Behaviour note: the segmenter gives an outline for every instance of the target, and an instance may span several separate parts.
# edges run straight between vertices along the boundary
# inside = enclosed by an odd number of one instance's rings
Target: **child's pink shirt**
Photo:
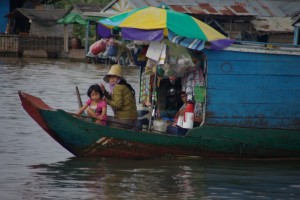
[[[96,116],[100,116],[102,113],[102,108],[107,106],[107,104],[104,100],[100,100],[97,104],[97,106],[96,110],[93,109],[96,115]],[[89,107],[90,107],[90,106],[92,102],[91,98],[90,100],[89,98],[86,103]],[[107,115],[105,115],[104,117],[103,115],[103,120],[101,121],[106,121],[107,119]]]

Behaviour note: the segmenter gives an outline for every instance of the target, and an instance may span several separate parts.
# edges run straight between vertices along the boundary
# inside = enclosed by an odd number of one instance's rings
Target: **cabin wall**
[[[207,87],[207,95],[206,124],[215,125],[261,128],[300,129],[300,57],[296,56],[248,53],[228,51],[214,51],[206,50],[205,52],[208,58]]]
[[[247,41],[257,41],[262,42],[258,40],[258,37],[264,35],[268,35],[268,40],[263,42],[275,43],[292,44],[293,44],[294,34],[293,32],[288,32],[288,31],[280,33],[279,32],[275,32],[271,30],[269,32],[267,31],[260,31],[255,29],[253,25],[249,22],[237,23],[224,23],[224,31],[229,34],[228,36],[232,39]]]
[[[269,39],[268,42],[273,43],[278,43],[289,44],[293,44],[293,33],[287,34],[289,33],[285,33],[281,34],[275,34],[269,35]]]
[[[50,37],[63,37],[64,27],[62,24],[57,24],[56,21],[49,22],[49,21],[44,22],[40,21],[32,21],[30,28],[30,34],[31,36]]]
[[[252,36],[251,34],[253,29],[251,24],[249,23],[224,23],[224,31],[230,35],[228,36],[232,39],[241,40],[247,39],[248,40],[256,40],[256,37]],[[246,32],[250,34],[248,35],[253,37],[252,38],[246,37],[248,38],[243,38],[242,33],[242,32]]]

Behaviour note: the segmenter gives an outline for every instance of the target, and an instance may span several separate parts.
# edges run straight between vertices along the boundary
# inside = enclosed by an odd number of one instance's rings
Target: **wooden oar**
[[[77,98],[79,109],[83,106],[80,94],[79,90],[77,86],[75,86]]]
[[[78,117],[86,118],[90,119],[97,120],[97,118],[85,115],[80,115],[76,113],[68,112],[67,112],[68,114]],[[147,128],[148,133],[150,130],[150,132],[154,131],[160,133],[166,133],[155,129],[151,129]],[[125,126],[128,124],[120,123],[113,121],[107,120],[107,122],[112,122],[116,124],[125,125]],[[135,126],[137,128],[141,128],[136,126]]]

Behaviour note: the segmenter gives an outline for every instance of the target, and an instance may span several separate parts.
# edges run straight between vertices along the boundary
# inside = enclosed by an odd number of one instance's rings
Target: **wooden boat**
[[[231,49],[220,51],[205,50],[207,66],[206,102],[202,125],[189,130],[184,137],[162,133],[134,130],[119,129],[107,126],[102,126],[79,118],[63,110],[54,109],[47,105],[39,98],[23,92],[19,90],[19,95],[24,108],[33,119],[53,138],[66,149],[76,156],[86,157],[91,156],[129,158],[144,158],[189,156],[203,158],[248,159],[300,159],[300,66],[300,56],[293,51],[288,55],[283,55],[281,51],[275,50],[243,49],[239,47],[231,47]]]

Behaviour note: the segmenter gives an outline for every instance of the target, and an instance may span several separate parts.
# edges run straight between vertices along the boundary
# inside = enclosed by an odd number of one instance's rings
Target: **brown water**
[[[300,199],[300,163],[293,161],[288,162],[254,161],[192,160],[187,159],[181,160],[158,159],[154,160],[134,160],[91,158],[74,158],[69,152],[59,145],[38,126],[27,114],[23,109],[17,95],[17,91],[21,90],[40,97],[53,108],[62,108],[73,113],[78,107],[75,91],[75,85],[79,87],[83,102],[87,99],[85,92],[90,84],[102,82],[103,77],[108,70],[110,66],[70,62],[61,60],[0,58],[0,101],[1,105],[0,114],[0,160],[0,199],[117,199],[253,199]],[[139,72],[138,68],[123,68],[127,79],[138,92]]]

